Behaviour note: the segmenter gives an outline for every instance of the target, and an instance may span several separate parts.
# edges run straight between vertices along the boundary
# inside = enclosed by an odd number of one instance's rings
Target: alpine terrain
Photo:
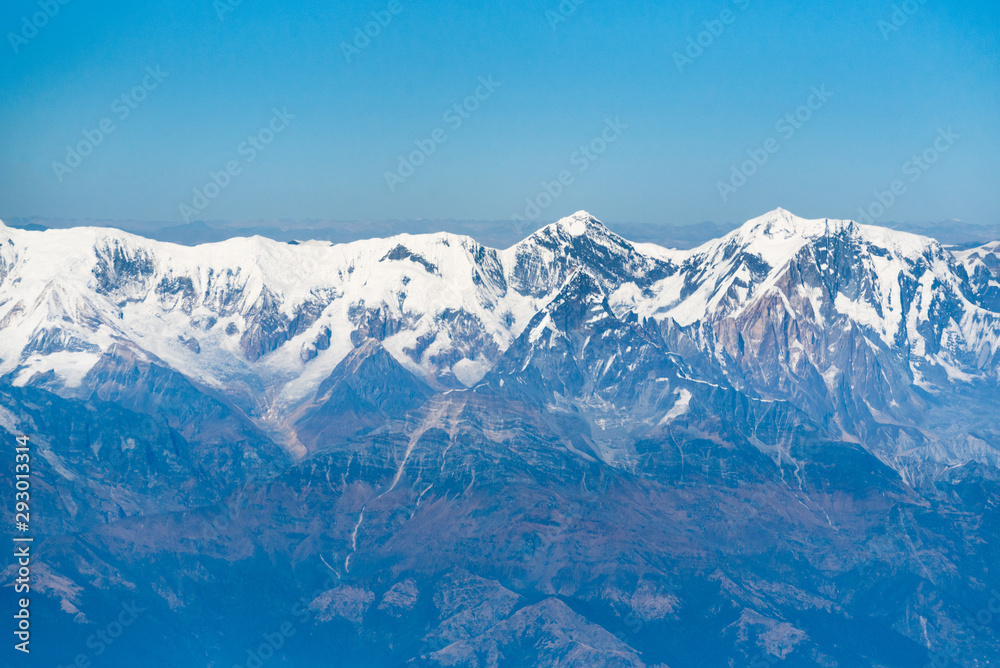
[[[997,665],[1000,650],[1000,242],[954,251],[927,237],[840,220],[805,220],[779,208],[691,251],[628,242],[584,211],[550,225],[504,251],[452,234],[407,235],[342,244],[245,238],[185,247],[98,227],[34,231],[0,227],[0,434],[12,454],[19,434],[29,435],[32,451],[32,661],[40,665],[117,665],[251,667],[269,666],[886,667]],[[2,562],[4,611],[14,609],[15,560]],[[135,619],[115,637],[106,632],[125,610]],[[14,499],[14,475],[7,475],[3,498]]]

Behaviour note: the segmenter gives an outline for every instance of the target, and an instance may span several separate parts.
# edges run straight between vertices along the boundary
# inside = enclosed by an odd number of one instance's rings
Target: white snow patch
[[[661,426],[687,413],[689,410],[692,393],[683,387],[677,390],[679,397],[672,407],[659,422],[657,426]]]

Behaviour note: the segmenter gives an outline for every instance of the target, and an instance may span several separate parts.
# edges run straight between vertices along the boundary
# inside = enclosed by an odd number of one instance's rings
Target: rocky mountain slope
[[[405,236],[343,244],[286,244],[253,237],[187,248],[102,229],[27,231],[0,227],[0,426],[7,436],[30,432],[37,451],[40,628],[60,629],[45,657],[68,664],[128,596],[149,611],[107,655],[114,665],[154,646],[164,665],[247,665],[267,635],[288,621],[297,635],[268,651],[295,666],[335,657],[344,665],[913,666],[952,652],[961,665],[983,665],[1000,650],[989,624],[970,625],[996,588],[1000,369],[1000,249],[994,244],[954,253],[931,239],[845,221],[804,220],[778,209],[690,252],[630,243],[581,211],[503,251],[454,235]]]

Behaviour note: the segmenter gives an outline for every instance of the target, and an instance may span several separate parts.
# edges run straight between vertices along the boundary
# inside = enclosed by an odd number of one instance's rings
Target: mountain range
[[[26,432],[34,442],[39,640],[44,658],[69,665],[128,600],[147,610],[101,660],[123,666],[140,651],[150,665],[251,666],[265,644],[274,665],[459,666],[855,666],[990,665],[1000,653],[990,605],[999,587],[997,501],[1000,430],[1000,242],[959,250],[911,233],[831,219],[805,220],[779,208],[690,250],[629,242],[581,211],[501,251],[456,234],[403,235],[341,244],[242,238],[195,246],[176,246],[109,229],[26,230],[0,227],[0,425],[9,441]]]
[[[35,231],[81,227],[110,227],[155,240],[191,246],[217,242],[237,237],[261,236],[283,242],[317,240],[344,243],[367,238],[446,231],[473,238],[489,247],[508,247],[548,223],[537,221],[513,222],[509,220],[483,221],[467,221],[448,219],[334,221],[330,220],[269,220],[250,222],[222,221],[195,221],[191,223],[151,222],[91,219],[76,220],[31,217],[27,218],[8,218],[5,222],[10,227]],[[673,248],[690,249],[728,233],[741,225],[733,222],[717,223],[706,221],[688,224],[637,222],[616,222],[612,227],[621,235],[635,242],[645,242]],[[959,220],[947,220],[938,222],[906,223],[888,221],[875,223],[880,226],[933,238],[945,245],[965,249],[1000,239],[1000,225],[970,223]]]

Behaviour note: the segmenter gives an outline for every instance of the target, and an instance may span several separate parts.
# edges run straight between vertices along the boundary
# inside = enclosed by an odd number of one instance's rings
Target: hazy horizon
[[[429,234],[444,232],[468,236],[489,247],[504,248],[512,246],[538,230],[561,219],[516,222],[504,220],[413,219],[409,220],[313,220],[197,221],[187,224],[168,221],[77,220],[49,219],[40,217],[4,219],[0,216],[0,221],[11,227],[34,229],[65,229],[75,227],[104,227],[118,229],[155,240],[188,245],[195,245],[257,235],[283,242],[317,240],[344,243],[365,239],[384,238],[401,234]],[[674,224],[606,220],[589,211],[609,228],[631,242],[657,244],[665,247],[689,249],[710,241],[742,226],[748,221],[705,221]],[[952,219],[934,222],[871,221],[873,225],[929,236],[946,245],[970,247],[1000,239],[1000,224],[980,224]]]
[[[11,2],[0,13],[7,37],[0,114],[5,150],[0,156],[0,217],[166,221],[308,219],[353,220],[552,220],[582,208],[610,221],[661,223],[747,220],[779,204],[806,217],[991,221],[1000,202],[1000,128],[992,122],[1000,105],[1000,9],[993,3],[842,3],[834,13],[825,7],[743,0],[664,7],[648,3],[620,5],[534,0],[497,7],[387,2],[329,4],[310,0],[291,9],[238,1],[144,8],[117,1],[95,6],[70,2],[41,17],[37,2]]]

